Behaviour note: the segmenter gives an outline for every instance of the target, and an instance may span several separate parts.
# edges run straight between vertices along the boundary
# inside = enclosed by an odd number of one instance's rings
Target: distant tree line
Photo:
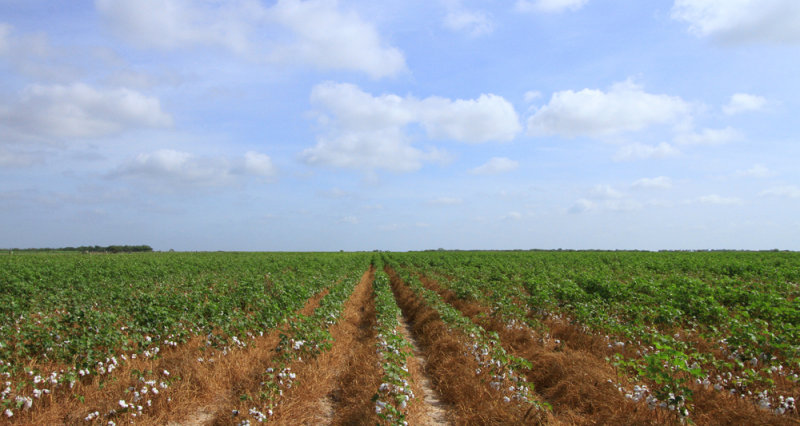
[[[93,246],[66,247],[60,248],[31,248],[21,249],[15,248],[6,250],[13,251],[38,252],[39,251],[73,251],[80,252],[103,253],[120,253],[143,252],[151,252],[154,250],[148,245],[120,245],[100,246],[97,245]]]

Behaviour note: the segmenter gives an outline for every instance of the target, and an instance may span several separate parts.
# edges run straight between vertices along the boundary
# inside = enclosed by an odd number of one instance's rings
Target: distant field
[[[7,253],[0,257],[0,400],[3,422],[45,424],[253,424],[257,422],[331,424],[520,424],[739,423],[800,424],[796,401],[800,396],[800,254],[785,252],[435,252],[399,253],[175,253],[95,254],[60,252]]]

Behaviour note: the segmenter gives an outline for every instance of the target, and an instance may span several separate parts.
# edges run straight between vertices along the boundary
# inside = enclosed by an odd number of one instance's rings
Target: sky
[[[73,0],[0,0],[0,247],[55,247],[146,243],[158,250],[243,250],[288,251],[460,249],[800,249],[800,2],[793,0],[285,0]]]

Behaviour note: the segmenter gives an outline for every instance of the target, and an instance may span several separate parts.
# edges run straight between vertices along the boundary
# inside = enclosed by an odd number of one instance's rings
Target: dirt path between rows
[[[441,401],[439,394],[432,387],[431,381],[424,371],[426,363],[425,357],[412,333],[408,324],[402,315],[398,319],[400,325],[399,330],[412,345],[414,357],[408,360],[408,367],[412,378],[412,382],[419,391],[415,390],[417,400],[420,396],[417,392],[422,391],[421,405],[416,413],[412,412],[412,416],[415,420],[415,424],[434,425],[447,425],[451,424],[447,420],[448,405]]]

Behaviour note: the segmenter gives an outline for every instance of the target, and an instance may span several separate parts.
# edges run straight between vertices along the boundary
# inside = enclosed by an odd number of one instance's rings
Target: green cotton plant
[[[688,385],[695,379],[705,377],[702,367],[689,367],[690,356],[681,351],[656,342],[656,351],[646,354],[640,359],[627,359],[620,354],[614,354],[614,366],[634,373],[637,377],[657,385],[653,390],[653,394],[657,400],[676,411],[681,418],[687,418],[691,412],[693,392]]]
[[[375,303],[377,330],[377,351],[381,359],[380,364],[383,373],[381,384],[372,398],[377,416],[381,419],[381,424],[396,425],[402,425],[406,423],[410,399],[414,396],[410,386],[411,376],[408,369],[408,360],[412,353],[412,345],[402,334],[397,331],[399,324],[398,317],[402,315],[390,288],[388,276],[382,271],[377,271],[373,285],[373,292]]]

